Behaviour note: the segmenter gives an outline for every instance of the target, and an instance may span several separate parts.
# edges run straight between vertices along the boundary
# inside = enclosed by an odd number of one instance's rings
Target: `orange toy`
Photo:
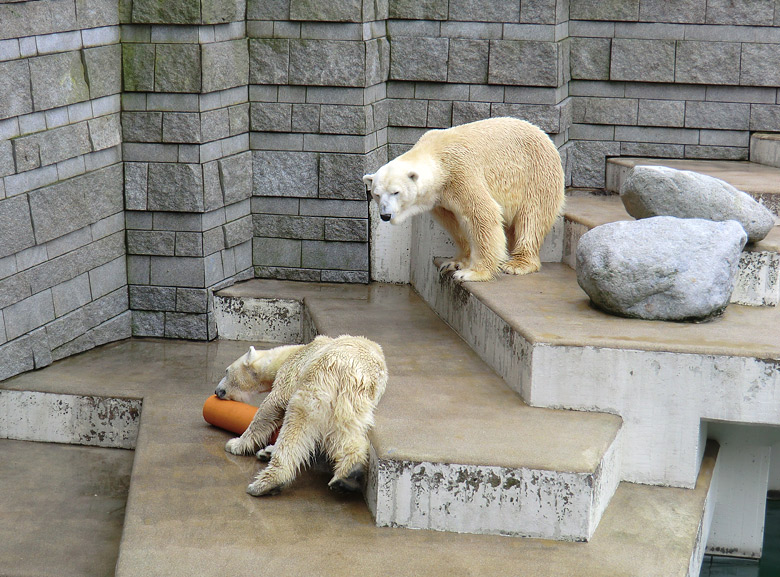
[[[241,402],[236,401],[219,399],[216,395],[211,395],[205,402],[203,408],[203,416],[206,421],[212,425],[240,435],[246,430],[253,419],[257,410],[257,407]],[[279,431],[275,431],[268,444],[274,444]]]

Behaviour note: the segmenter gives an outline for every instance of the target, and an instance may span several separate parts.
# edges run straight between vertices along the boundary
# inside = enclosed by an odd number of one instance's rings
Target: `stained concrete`
[[[134,452],[125,450],[0,439],[0,575],[11,577],[59,576],[64,577],[105,577],[113,575],[121,536]]]
[[[259,499],[248,496],[244,489],[261,465],[253,458],[228,455],[223,447],[230,434],[205,424],[200,408],[228,364],[249,347],[245,342],[218,341],[210,343],[135,339],[108,345],[4,382],[1,386],[11,389],[143,398],[141,424],[117,569],[118,576],[236,575],[503,575],[685,575],[696,540],[715,456],[708,455],[695,491],[621,484],[589,544],[375,527],[361,496],[341,497],[327,491],[327,473],[308,472],[277,497]],[[523,410],[514,395],[500,392],[490,371],[478,370],[471,352],[461,343],[457,356],[446,349],[453,340],[446,328],[425,329],[438,322],[409,287],[371,287],[360,287],[353,302],[322,302],[320,323],[351,330],[362,327],[384,345],[392,375],[387,394],[380,404],[377,423],[406,406],[412,416],[397,426],[399,440],[415,431],[428,435],[432,452],[441,451],[437,443],[494,451],[502,442],[508,455],[539,452],[540,443],[560,437],[554,426],[528,427],[511,437],[494,424],[510,417],[522,427],[522,419],[501,415]],[[429,335],[430,352],[420,348],[418,360],[396,354],[407,344],[413,350],[420,345],[413,339],[416,331]],[[447,388],[454,370],[471,376],[472,394]],[[596,429],[583,428],[572,442],[586,445]],[[496,394],[499,401],[491,414],[481,397]],[[422,384],[440,371],[439,392]],[[406,312],[408,325],[394,331],[401,310]],[[381,314],[370,325],[366,307],[376,307]],[[566,459],[587,463],[590,456],[574,453]]]

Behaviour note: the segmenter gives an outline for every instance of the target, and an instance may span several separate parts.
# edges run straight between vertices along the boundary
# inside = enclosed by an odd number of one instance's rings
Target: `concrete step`
[[[608,191],[617,193],[626,177],[636,165],[647,165],[664,166],[681,170],[689,170],[719,178],[754,197],[776,215],[780,215],[780,168],[746,161],[688,160],[660,159],[629,157],[608,158],[606,168],[606,187]]]
[[[732,303],[754,306],[778,306],[780,302],[780,225],[774,227],[767,237],[760,242],[747,245],[741,254],[736,287],[731,298]],[[562,261],[574,269],[577,244],[582,235],[592,228],[611,222],[633,219],[626,211],[618,195],[600,196],[588,194],[568,196],[564,216],[563,241],[558,243],[563,245]]]
[[[750,139],[750,159],[752,162],[777,168],[780,168],[780,133],[753,133]]]
[[[720,458],[714,445],[706,451],[694,490],[620,483],[589,543],[580,543],[377,527],[362,498],[333,495],[326,487],[330,474],[309,469],[277,497],[258,499],[245,495],[244,488],[262,465],[252,458],[228,455],[222,448],[231,434],[207,425],[201,417],[201,406],[228,364],[250,345],[242,341],[195,342],[151,339],[131,339],[102,347],[3,382],[2,390],[122,400],[132,398],[143,401],[124,526],[116,569],[116,577],[253,576],[260,572],[278,575],[410,576],[495,575],[511,574],[598,577],[666,577],[670,575],[697,576],[710,521]],[[459,411],[458,419],[469,418],[462,401],[437,394],[427,400],[429,407],[445,401]],[[30,568],[0,554],[0,574],[18,574]],[[370,290],[365,295],[366,305],[386,300],[384,292]],[[441,352],[443,362],[458,363],[457,353]],[[405,424],[407,432],[427,423],[424,418]],[[398,294],[414,301],[416,296],[406,288]],[[390,341],[401,341],[406,335],[398,334]],[[518,439],[530,445],[535,439]]]
[[[733,440],[729,458],[731,496],[721,494],[725,510],[750,512],[750,521],[729,515],[717,520],[722,529],[721,549],[747,556],[760,556],[762,527],[755,512],[763,508],[771,446],[777,444],[776,426],[780,423],[780,308],[730,305],[722,316],[708,323],[669,323],[614,317],[593,308],[577,283],[575,273],[567,264],[546,262],[539,273],[517,277],[504,274],[490,283],[459,283],[438,274],[434,256],[440,256],[437,228],[426,214],[415,220],[411,273],[413,286],[428,304],[531,406],[617,413],[623,418],[621,467],[623,480],[657,485],[692,487],[698,474],[701,457],[712,421],[735,428],[717,433]],[[762,431],[760,438],[744,442],[735,440],[740,426]],[[573,236],[551,241],[551,245],[563,244],[569,256],[575,243]],[[750,497],[741,498],[737,486],[751,484]],[[750,525],[750,538],[728,533]],[[589,204],[592,219],[601,214],[599,207]],[[752,455],[747,465],[740,455]]]
[[[313,334],[361,334],[382,343],[392,375],[371,435],[372,451],[367,500],[378,525],[483,534],[497,534],[579,541],[589,540],[618,483],[621,420],[612,415],[528,408],[488,366],[407,287],[374,285],[360,296],[360,289],[254,280],[220,291],[214,300],[218,329],[250,326],[253,318],[271,318],[280,306],[301,311],[284,317],[300,324],[300,340],[309,340]],[[278,322],[233,335],[246,340],[278,341],[290,333],[288,324],[279,332]]]

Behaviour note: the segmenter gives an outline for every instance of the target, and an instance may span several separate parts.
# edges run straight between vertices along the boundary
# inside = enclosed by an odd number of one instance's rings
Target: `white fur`
[[[355,478],[361,474],[368,462],[368,431],[373,425],[373,413],[384,391],[388,376],[384,355],[379,345],[365,338],[344,335],[334,339],[320,335],[307,345],[294,345],[263,351],[250,351],[228,367],[228,376],[220,384],[223,398],[237,398],[246,390],[248,381],[253,378],[260,386],[270,379],[274,382],[271,391],[259,408],[250,426],[241,436],[227,442],[226,449],[230,453],[242,455],[258,452],[260,458],[267,456],[266,442],[281,423],[279,436],[270,456],[270,463],[246,490],[254,496],[273,494],[292,481],[302,465],[309,461],[316,448],[320,447],[333,463],[334,474],[329,484],[332,488],[355,489]]]

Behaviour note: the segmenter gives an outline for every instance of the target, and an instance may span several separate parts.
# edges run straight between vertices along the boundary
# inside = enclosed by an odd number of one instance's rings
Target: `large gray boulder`
[[[673,216],[681,218],[698,218],[716,221],[735,220],[741,224],[748,236],[748,242],[756,242],[764,238],[775,224],[774,215],[750,196],[722,180],[698,173],[658,166],[636,166],[621,187],[620,196],[629,214],[635,218],[640,219],[657,216]]]
[[[740,254],[746,242],[746,234],[737,221],[716,222],[700,219],[680,219],[672,217],[656,217],[635,221],[619,221],[596,227],[582,236],[577,247],[576,268],[578,283],[597,307],[615,315],[654,320],[699,320],[721,313],[728,304],[735,285]]]

